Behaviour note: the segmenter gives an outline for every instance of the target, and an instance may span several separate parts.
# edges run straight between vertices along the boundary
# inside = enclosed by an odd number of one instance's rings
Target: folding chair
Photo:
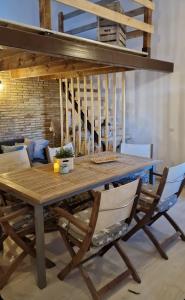
[[[120,238],[126,233],[129,225],[135,213],[141,184],[140,185],[140,179],[126,185],[101,192],[92,192],[94,199],[92,207],[84,210],[73,215],[61,208],[57,207],[53,209],[53,210],[60,219],[59,224],[59,230],[67,248],[71,256],[71,261],[58,275],[58,279],[63,280],[73,269],[78,268],[91,294],[93,299],[99,300],[102,295],[130,274],[137,283],[141,282],[140,278],[128,257],[122,249],[119,243]],[[127,270],[114,279],[98,291],[96,289],[90,277],[83,267],[84,263],[97,256],[102,256],[114,246],[127,266]],[[85,258],[86,255],[92,248],[97,249],[93,255],[89,254],[89,258]],[[76,247],[79,249],[76,251]]]
[[[5,173],[11,172],[15,170],[20,170],[24,169],[31,168],[30,162],[27,151],[24,147],[22,150],[10,152],[8,153],[4,153],[0,155],[0,174]],[[10,194],[4,192],[0,190],[0,206],[4,206],[12,204],[13,206],[16,202],[20,202],[20,200],[14,197]],[[2,240],[0,242],[0,252],[1,250],[2,252],[3,248]],[[2,229],[0,225],[0,238],[3,234]]]
[[[17,268],[21,263],[24,258],[28,255],[33,256],[31,257],[36,257],[36,253],[34,248],[35,242],[35,229],[33,211],[31,207],[27,205],[27,206],[22,203],[0,208],[0,223],[3,229],[3,235],[1,236],[1,240],[4,241],[8,238],[10,238],[22,251],[9,265],[8,267],[4,268],[0,265],[0,289],[2,289],[7,283],[9,279],[12,274]],[[55,264],[46,258],[46,267],[51,268],[55,266]],[[46,223],[46,230],[47,228],[47,221]]]
[[[130,155],[147,158],[152,158],[153,154],[153,145],[151,144],[135,144],[121,143],[120,149],[120,153]],[[125,176],[120,180],[118,182],[114,182],[113,185],[115,187],[119,186],[121,184],[125,184],[132,181],[137,179],[138,177],[142,178],[143,183],[144,182],[148,181],[151,183],[153,183],[153,169],[152,167],[149,171],[148,175],[145,169],[132,174]]]
[[[137,223],[124,237],[125,242],[139,230],[142,229],[156,247],[160,254],[164,259],[169,259],[164,249],[175,238],[180,235],[181,239],[185,242],[185,235],[181,228],[176,223],[168,213],[171,207],[172,207],[176,204],[178,199],[185,184],[185,163],[173,167],[165,168],[161,177],[157,190],[152,189],[152,185],[149,189],[142,188],[136,215],[135,214],[135,219]],[[169,222],[176,231],[175,235],[174,235],[166,240],[161,244],[159,243],[157,239],[151,231],[150,226],[155,222],[163,215]]]

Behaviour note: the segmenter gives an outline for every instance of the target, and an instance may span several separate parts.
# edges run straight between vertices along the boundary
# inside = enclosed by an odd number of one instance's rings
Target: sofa
[[[37,163],[47,164],[48,162],[46,151],[46,149],[48,145],[49,141],[46,146],[42,149],[42,158],[40,157],[33,157],[33,155],[30,155],[30,153],[28,149],[28,154],[31,164],[33,165]],[[17,139],[4,140],[0,141],[0,154],[4,153],[3,152],[2,146],[16,146],[14,145],[19,144],[21,145],[25,143],[25,139],[23,138],[15,138]],[[35,144],[35,142],[38,140],[33,140]],[[38,141],[40,141],[39,139]]]

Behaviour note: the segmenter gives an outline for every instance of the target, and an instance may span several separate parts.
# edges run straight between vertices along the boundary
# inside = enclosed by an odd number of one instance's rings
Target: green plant
[[[60,148],[60,150],[56,151],[56,153],[55,157],[59,159],[64,158],[69,158],[74,157],[74,153],[73,152],[71,149],[66,149]]]

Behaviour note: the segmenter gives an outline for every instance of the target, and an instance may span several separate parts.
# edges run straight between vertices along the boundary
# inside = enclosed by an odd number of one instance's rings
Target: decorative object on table
[[[118,157],[114,155],[107,155],[105,156],[101,156],[93,157],[91,160],[93,163],[100,164],[104,163],[113,162],[118,160]]]
[[[70,171],[74,169],[74,151],[73,153],[72,149],[68,148],[65,146],[56,151],[56,154],[54,158],[54,166],[57,162],[59,164],[60,168],[60,170],[63,165],[67,165],[69,170]],[[68,169],[67,168],[64,168],[64,170],[60,172],[63,173]]]
[[[70,170],[69,169],[68,161],[66,161],[66,164],[64,161],[60,167],[60,173],[63,174],[68,174]]]

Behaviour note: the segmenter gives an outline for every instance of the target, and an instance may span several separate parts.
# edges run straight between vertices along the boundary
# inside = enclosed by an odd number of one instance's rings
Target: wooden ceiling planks
[[[49,56],[45,55],[38,55],[34,53],[23,52],[17,51],[6,52],[2,51],[2,55],[0,52],[0,71],[15,70],[13,69],[23,68],[27,68],[36,66],[40,65],[49,64],[56,61],[56,58],[54,57]]]
[[[16,69],[11,71],[11,77],[17,79],[45,76],[47,76],[59,73],[70,74],[75,74],[78,72],[91,69],[96,68],[96,69],[101,67],[101,65],[97,65],[90,63],[82,62],[71,60],[57,60],[51,63],[47,63],[46,65],[41,65],[33,67]]]

